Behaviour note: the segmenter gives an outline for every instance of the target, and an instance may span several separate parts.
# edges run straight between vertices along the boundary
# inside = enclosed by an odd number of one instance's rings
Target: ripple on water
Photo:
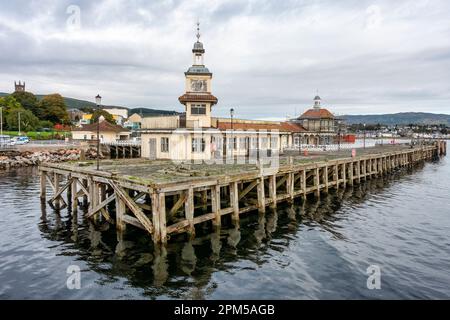
[[[240,299],[397,298],[450,298],[450,276],[448,272],[450,264],[450,206],[448,197],[450,186],[450,163],[446,158],[437,163],[430,163],[407,174],[401,173],[357,185],[344,191],[332,192],[318,203],[312,200],[303,205],[296,203],[292,210],[281,205],[276,214],[267,213],[265,219],[259,219],[257,213],[243,216],[239,230],[224,225],[219,235],[190,243],[173,242],[164,250],[154,250],[147,236],[141,232],[130,229],[124,242],[118,242],[114,228],[99,232],[80,216],[75,227],[65,210],[59,216],[48,208],[43,214],[39,199],[39,181],[35,171],[28,169],[0,173],[0,284],[0,298],[54,298],[89,299],[93,298],[144,299]],[[82,269],[82,290],[67,290],[67,267],[76,264]],[[371,265],[377,265],[381,268],[382,290],[368,290],[366,269]]]

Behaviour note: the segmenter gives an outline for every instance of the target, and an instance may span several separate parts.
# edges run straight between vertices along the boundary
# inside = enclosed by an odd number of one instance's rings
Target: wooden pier
[[[239,224],[240,215],[253,211],[265,212],[267,207],[275,208],[278,203],[285,201],[291,202],[298,197],[305,199],[309,194],[319,197],[326,195],[331,188],[338,189],[387,174],[400,168],[411,167],[420,162],[435,159],[446,154],[446,141],[437,141],[431,145],[401,148],[396,150],[379,153],[369,153],[355,157],[318,159],[284,158],[279,167],[269,168],[259,165],[193,165],[188,167],[171,163],[136,159],[102,162],[100,171],[95,170],[95,163],[53,164],[48,163],[40,165],[41,200],[46,201],[57,211],[68,207],[70,212],[75,212],[84,206],[86,210],[86,217],[98,221],[106,221],[116,225],[118,232],[123,232],[129,226],[140,228],[149,233],[155,243],[166,243],[173,234],[186,232],[191,237],[195,237],[195,225],[209,221],[215,226],[220,226],[224,216],[229,216],[234,224]],[[51,194],[47,195],[47,190],[51,190]]]

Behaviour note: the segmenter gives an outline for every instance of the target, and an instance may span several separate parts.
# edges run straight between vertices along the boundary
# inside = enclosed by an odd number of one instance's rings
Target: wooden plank
[[[261,212],[265,212],[265,207],[266,205],[265,200],[264,185],[264,181],[262,177],[257,180],[257,186],[258,204],[258,210]]]
[[[128,224],[132,225],[143,230],[146,230],[146,228],[140,223],[138,219],[135,218],[128,215],[124,215],[122,218],[123,222],[127,223]]]
[[[77,212],[78,206],[78,199],[77,182],[78,178],[72,178],[72,183],[71,187],[72,191],[71,190],[72,195],[72,199],[71,200],[72,204],[72,208],[71,208],[73,213]]]
[[[47,176],[46,172],[41,170],[40,173],[40,197],[41,201],[45,202],[46,198],[46,176]]]
[[[161,244],[162,243],[164,244],[167,243],[167,236],[166,215],[165,194],[161,192],[161,193],[158,194],[159,208],[159,216]]]
[[[221,202],[220,187],[221,186],[217,185],[211,188],[211,193],[212,211],[215,215],[215,217],[213,221],[213,225],[216,226],[220,226],[221,224],[221,217],[220,213],[221,209]]]
[[[256,181],[251,182],[249,186],[239,194],[239,200],[240,200],[245,196],[252,190],[253,190],[256,185],[257,187],[258,181],[259,180],[254,180]]]
[[[271,207],[274,208],[277,206],[277,194],[276,189],[277,191],[276,182],[276,175],[271,175],[269,178],[269,196],[272,202],[271,203]]]
[[[236,182],[232,182],[230,185],[230,201],[232,209],[232,220],[236,222],[239,221],[239,207],[238,188],[238,183]]]
[[[61,198],[60,200],[64,201],[65,202],[61,195],[70,185],[71,187],[72,182],[72,178],[70,178],[64,185],[61,189],[60,187],[59,190],[49,201],[50,204],[59,198]]]
[[[306,197],[306,179],[307,181],[306,174],[306,170],[304,170],[306,169],[302,170],[301,175],[302,175],[301,182],[301,189],[303,192],[303,198],[305,201]]]
[[[194,192],[193,187],[190,187],[187,192],[187,198],[185,204],[185,215],[186,219],[189,223],[189,228],[188,232],[193,236],[195,235],[195,231],[193,219],[194,219]]]
[[[116,195],[112,195],[100,203],[96,205],[91,209],[90,209],[86,215],[86,218],[90,218],[102,209],[107,205],[116,199]]]
[[[152,215],[152,219],[154,228],[153,239],[155,243],[159,243],[161,241],[160,224],[159,203],[159,197],[157,193],[153,192],[151,195]]]
[[[170,208],[169,215],[168,214],[170,220],[181,207],[182,207],[185,202],[187,197],[186,192],[183,192],[180,196],[177,201],[171,209]]]
[[[114,182],[110,180],[110,185],[125,204],[131,211],[139,221],[145,228],[150,234],[153,234],[154,228],[152,223],[145,215],[139,207],[137,206],[126,192]]]
[[[277,189],[284,183],[286,182],[287,176],[288,175],[284,175],[277,183],[276,185]]]
[[[126,215],[126,207],[124,202],[119,197],[114,194],[112,195],[115,199],[116,203],[116,226],[119,231],[123,231],[126,229],[126,225],[127,221],[124,219]],[[137,218],[136,221],[138,221]]]
[[[315,168],[314,173],[314,186],[316,191],[315,193],[316,197],[320,198],[320,179],[319,168]]]
[[[84,185],[80,180],[77,180],[78,183],[82,192],[85,194],[83,195],[89,196],[89,192]]]

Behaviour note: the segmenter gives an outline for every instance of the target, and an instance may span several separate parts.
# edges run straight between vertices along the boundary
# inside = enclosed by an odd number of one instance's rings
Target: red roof
[[[306,131],[302,126],[294,123],[285,122],[277,123],[251,123],[233,122],[233,130],[277,130],[283,132],[301,132]],[[231,122],[218,121],[217,128],[220,130],[231,130]]]
[[[283,122],[281,123],[282,127],[286,129],[285,131],[296,132],[303,132],[307,131],[304,127],[299,124],[298,124],[291,122]]]
[[[101,121],[99,125],[99,131],[102,132],[114,132],[118,133],[121,132],[129,132],[129,130],[118,125],[109,123],[108,121]],[[96,132],[97,130],[97,123],[91,123],[93,124],[82,125],[82,127],[78,127],[73,129],[73,131],[85,131]]]
[[[319,109],[310,109],[301,115],[299,119],[334,119],[335,117],[331,112],[326,109],[321,108]]]
[[[180,103],[184,104],[188,102],[209,102],[213,104],[217,104],[218,100],[216,97],[211,94],[197,94],[187,93],[179,97],[179,99]]]

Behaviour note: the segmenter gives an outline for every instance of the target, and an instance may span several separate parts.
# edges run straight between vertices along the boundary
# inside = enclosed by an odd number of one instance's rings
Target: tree
[[[18,102],[19,102],[24,109],[29,110],[36,116],[40,118],[43,116],[42,110],[40,110],[38,104],[38,100],[34,94],[29,92],[17,92],[17,91],[10,95]]]
[[[91,123],[95,123],[97,122],[99,117],[102,116],[104,117],[106,121],[112,124],[116,124],[116,122],[113,117],[110,113],[106,111],[101,109],[96,109],[98,110],[94,111],[92,118]]]
[[[69,115],[67,111],[67,107],[62,96],[59,94],[51,94],[46,96],[39,102],[39,106],[40,110],[44,113],[42,120],[47,120],[53,123],[68,124],[70,123],[70,119]]]
[[[7,128],[6,118],[12,109],[17,109],[22,108],[22,107],[19,102],[17,102],[15,98],[11,95],[4,97],[0,97],[0,108],[2,108],[2,116],[3,124],[4,128]]]
[[[39,120],[30,110],[26,110],[21,107],[15,107],[10,110],[6,116],[6,122],[9,130],[17,131],[19,128],[19,112],[20,114],[20,127],[21,131],[35,131],[39,124]]]

